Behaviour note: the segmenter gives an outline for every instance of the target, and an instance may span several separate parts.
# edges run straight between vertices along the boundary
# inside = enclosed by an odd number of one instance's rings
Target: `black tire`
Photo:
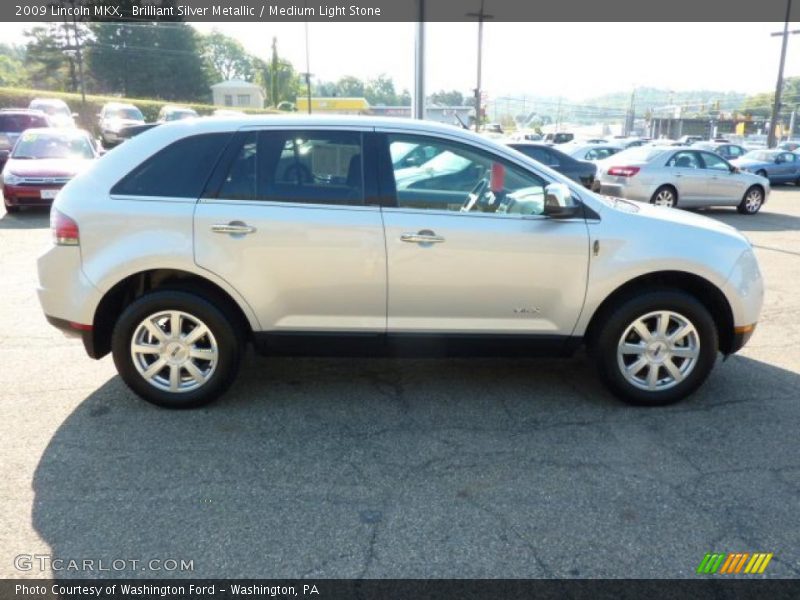
[[[9,205],[4,203],[5,209],[8,214],[15,214],[20,212],[21,207],[14,205]]]
[[[163,290],[149,293],[136,300],[125,309],[115,325],[112,336],[112,354],[117,371],[125,382],[137,395],[154,404],[168,408],[193,408],[213,402],[228,389],[236,377],[244,350],[243,336],[237,328],[233,319],[222,310],[207,300],[193,293],[175,290]],[[179,311],[189,317],[181,320],[184,327],[194,319],[206,326],[213,336],[217,349],[215,366],[211,369],[212,361],[193,363],[207,368],[210,374],[207,380],[194,389],[177,392],[162,389],[147,381],[137,368],[131,349],[131,344],[141,324],[151,315],[170,310]],[[179,381],[183,385],[183,376],[187,378],[186,385],[191,385],[188,371],[178,366]],[[212,348],[211,338],[203,336],[199,343],[208,342],[207,347]],[[154,362],[166,354],[150,354]],[[171,365],[165,365],[163,369],[172,371]],[[162,334],[171,335],[171,331],[167,332],[162,329]]]
[[[752,185],[745,193],[741,201],[737,207],[737,211],[741,214],[749,215],[753,215],[759,212],[764,202],[764,189],[757,185]],[[756,202],[756,197],[760,198]]]
[[[694,297],[682,291],[667,288],[648,291],[627,298],[610,309],[600,316],[600,326],[590,348],[601,378],[611,391],[622,400],[630,404],[645,406],[662,406],[680,401],[696,390],[706,379],[715,363],[718,349],[718,335],[715,323],[708,310]],[[666,385],[669,375],[664,366],[657,366],[655,371],[659,384],[663,379],[665,388],[652,390],[642,389],[630,381],[623,373],[620,361],[629,368],[628,358],[633,364],[637,359],[637,355],[625,355],[625,359],[618,358],[618,347],[622,342],[622,337],[633,323],[642,317],[658,311],[668,311],[681,317],[693,326],[699,346],[694,364],[681,381],[673,381],[672,388]],[[655,356],[659,356],[658,340],[654,340]],[[680,367],[685,359],[676,357]],[[671,334],[680,327],[676,326],[675,330],[667,329]],[[652,367],[646,365],[648,374]],[[661,361],[665,357],[661,351]],[[671,363],[675,364],[675,360],[670,358]]]
[[[655,205],[660,196],[668,195],[672,197],[672,202],[669,206],[675,209],[678,205],[678,197],[677,190],[673,186],[669,185],[663,185],[658,188],[654,193],[650,200],[650,203]],[[666,204],[658,204],[663,206]]]

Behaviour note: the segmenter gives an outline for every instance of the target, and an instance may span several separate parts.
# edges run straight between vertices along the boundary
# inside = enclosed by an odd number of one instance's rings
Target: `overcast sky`
[[[709,89],[721,91],[761,92],[774,89],[780,51],[780,38],[768,35],[783,28],[783,23],[507,23],[487,22],[484,27],[483,87],[491,98],[509,95],[557,95],[577,100],[609,92],[626,91],[635,86],[650,86],[674,90]],[[368,79],[384,72],[392,76],[400,89],[413,86],[414,23],[313,23],[309,24],[311,71],[317,79],[335,80],[346,74]],[[477,24],[473,23],[430,23],[426,25],[427,57],[427,92],[453,88],[465,92],[475,87],[476,71]],[[272,37],[277,35],[279,52],[301,71],[305,70],[304,23],[193,23],[203,32],[215,28],[238,39],[248,51],[264,58],[269,56]],[[800,35],[790,37],[785,76],[800,76]],[[1,23],[0,40],[17,44],[23,41],[20,24]]]

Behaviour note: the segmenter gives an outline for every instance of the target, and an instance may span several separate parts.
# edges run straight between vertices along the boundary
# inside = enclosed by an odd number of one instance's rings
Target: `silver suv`
[[[451,354],[542,352],[566,356],[585,342],[605,382],[622,400],[651,406],[679,401],[703,383],[720,353],[736,353],[753,332],[762,305],[763,281],[751,246],[734,228],[695,214],[597,195],[509,147],[464,130],[412,120],[267,116],[180,121],[149,130],[109,153],[60,191],[51,213],[53,243],[38,260],[40,301],[51,324],[81,335],[88,354],[97,359],[111,352],[121,377],[140,397],[165,407],[195,407],[219,397],[233,381],[247,342],[265,353],[341,354],[345,352]],[[431,146],[431,160],[414,166],[392,165],[394,146]]]

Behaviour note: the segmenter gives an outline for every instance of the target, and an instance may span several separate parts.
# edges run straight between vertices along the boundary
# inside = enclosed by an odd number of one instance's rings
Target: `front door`
[[[707,177],[707,197],[716,204],[738,205],[744,196],[746,185],[741,175],[731,170],[731,165],[718,155],[708,152],[700,152],[703,162],[704,171]]]
[[[384,237],[379,206],[365,206],[362,131],[265,129],[240,132],[212,178],[210,197],[201,198],[195,212],[195,259],[198,265],[227,280],[243,296],[255,312],[263,331],[350,332],[385,332],[386,311],[386,269]]]
[[[388,332],[393,333],[525,334],[566,336],[572,333],[585,299],[589,253],[588,228],[583,218],[555,220],[542,216],[545,179],[504,159],[470,145],[414,135],[387,134],[386,144],[433,144],[439,150],[433,159],[413,169],[394,169],[387,187],[393,188],[397,206],[383,208],[388,267]]]

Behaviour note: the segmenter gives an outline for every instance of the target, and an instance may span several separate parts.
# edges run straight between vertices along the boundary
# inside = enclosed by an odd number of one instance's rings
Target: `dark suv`
[[[50,127],[50,122],[46,114],[39,110],[21,109],[2,109],[0,112],[0,170],[5,164],[9,155],[21,133],[27,129],[36,128],[45,128]]]

